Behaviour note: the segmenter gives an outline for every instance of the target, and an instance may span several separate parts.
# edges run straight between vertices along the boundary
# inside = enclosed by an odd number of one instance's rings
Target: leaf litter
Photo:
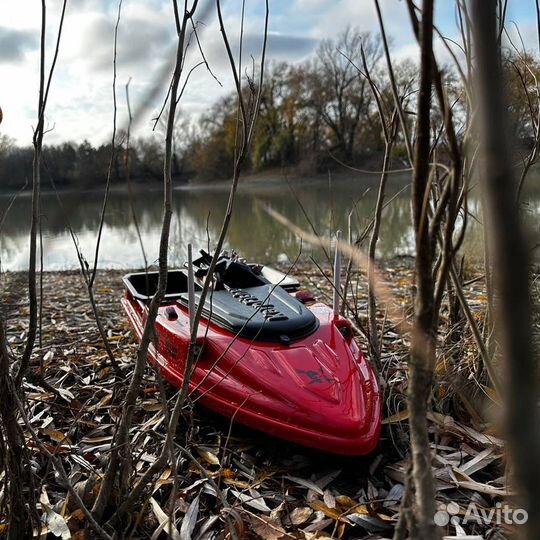
[[[230,422],[197,405],[181,422],[177,436],[178,445],[189,449],[196,462],[179,452],[176,474],[167,468],[154,483],[151,497],[134,518],[137,524],[136,538],[196,540],[222,539],[227,522],[245,537],[269,540],[296,539],[390,539],[397,523],[408,472],[408,414],[406,405],[408,340],[390,326],[383,311],[379,315],[383,340],[384,419],[381,443],[372,455],[358,459],[326,454],[274,439]],[[42,376],[25,381],[27,416],[48,451],[59,456],[78,495],[90,507],[97,493],[135,357],[137,346],[119,304],[123,292],[120,271],[99,271],[96,298],[109,343],[124,375],[116,381],[95,324],[81,277],[77,272],[46,272],[43,276],[43,316],[40,340],[32,360],[32,374]],[[441,313],[440,343],[432,410],[429,419],[438,504],[456,503],[462,516],[471,502],[488,509],[512,497],[506,476],[503,442],[497,432],[496,403],[467,331],[458,345],[446,342],[452,330],[448,308]],[[43,489],[40,500],[43,528],[35,537],[78,538],[88,529],[83,515],[70,498],[45,454],[26,432],[37,484]],[[131,435],[136,474],[130,481],[133,486],[157,458],[162,444],[166,425],[159,394],[159,383],[148,365]],[[25,344],[28,308],[23,273],[5,273],[0,283],[10,348],[17,354]],[[403,317],[411,316],[412,262],[407,258],[397,258],[384,265],[388,281],[403,308]],[[486,523],[449,524],[444,531],[448,538],[505,538],[503,529]],[[295,270],[307,287],[324,301],[330,301],[331,290],[318,271],[306,266]],[[352,274],[351,285],[353,304],[359,307],[354,322],[360,332],[366,320],[365,308],[367,296],[364,276]],[[482,281],[473,279],[465,291],[476,319],[482,321],[485,309]],[[170,402],[175,390],[167,385],[165,398]]]

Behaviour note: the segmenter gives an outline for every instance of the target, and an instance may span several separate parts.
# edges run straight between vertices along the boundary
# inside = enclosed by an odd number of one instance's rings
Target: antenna
[[[195,301],[194,280],[194,276],[192,260],[192,244],[188,243],[187,247],[188,257],[188,305],[189,321],[190,335],[193,331],[195,312]]]
[[[334,268],[333,283],[333,306],[334,316],[338,318],[340,311],[340,295],[341,275],[340,277],[341,269],[341,253],[339,248],[339,244],[341,237],[341,231],[338,230],[336,233],[335,248]]]

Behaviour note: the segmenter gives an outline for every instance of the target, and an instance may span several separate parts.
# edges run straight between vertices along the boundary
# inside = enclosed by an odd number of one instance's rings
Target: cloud
[[[132,69],[136,67],[142,70],[146,69],[150,63],[155,63],[171,45],[174,40],[174,32],[169,20],[141,7],[137,10],[132,9],[123,13],[119,26],[117,46],[117,64]],[[67,43],[68,59],[83,64],[87,70],[96,74],[100,72],[111,72],[113,57],[114,34],[116,19],[101,12],[91,12],[71,18],[69,27],[64,38],[64,43]]]
[[[37,37],[33,31],[13,29],[4,27],[0,27],[0,62],[5,63],[20,61],[24,59],[26,53],[36,48],[38,42]]]
[[[313,52],[319,43],[319,39],[311,37],[276,33],[271,33],[268,38],[268,53],[271,58],[275,58],[293,61],[304,57]],[[261,42],[261,37],[257,36],[258,41]]]
[[[112,122],[112,76],[113,42],[118,2],[107,0],[69,0],[58,62],[52,85],[47,112],[47,123],[55,129],[47,135],[47,144],[68,140],[81,141],[86,138],[96,145],[109,140]],[[172,3],[161,0],[130,0],[123,3],[118,40],[117,79],[118,123],[122,127],[127,119],[124,86],[131,76],[130,96],[132,109],[139,119],[136,135],[148,135],[155,115],[165,97],[175,54],[176,33]],[[30,142],[36,116],[39,58],[40,9],[35,0],[0,1],[0,21],[9,21],[9,28],[0,26],[0,80],[5,82],[0,88],[0,104],[5,112],[0,131],[14,137],[22,144]],[[378,21],[372,0],[290,0],[271,2],[267,59],[300,63],[313,53],[322,39],[335,38],[348,27],[379,33]],[[180,104],[182,111],[195,118],[208,111],[217,99],[233,90],[233,79],[216,15],[215,1],[200,0],[195,18],[202,47],[212,69],[224,86],[219,86],[203,65],[193,72]],[[395,61],[418,58],[418,49],[413,36],[405,2],[401,0],[385,0],[380,2],[388,36],[392,38],[392,56]],[[245,2],[243,58],[243,72],[251,67],[251,54],[259,62],[265,21],[264,1]],[[234,55],[237,59],[243,2],[222,1],[224,23]],[[535,47],[535,18],[530,9],[525,13],[523,3],[513,2],[527,48]],[[455,37],[455,2],[440,2],[436,13],[439,27],[446,36]],[[52,57],[61,2],[50,2],[47,18],[47,60]],[[192,40],[183,76],[201,60],[196,41]],[[452,59],[438,38],[435,43],[436,54],[442,64]]]
[[[267,59],[286,60],[292,62],[304,59],[308,55],[312,53],[319,43],[318,39],[310,37],[276,33],[271,33],[268,37],[266,53]],[[263,35],[259,33],[246,32],[243,37],[243,52],[244,62],[251,62],[251,56],[257,62],[260,60],[263,42]],[[223,43],[221,39],[214,39],[206,43],[206,51],[210,65],[228,67],[228,60],[227,60]],[[238,48],[239,36],[234,33],[230,33],[229,38],[234,56],[238,59]]]

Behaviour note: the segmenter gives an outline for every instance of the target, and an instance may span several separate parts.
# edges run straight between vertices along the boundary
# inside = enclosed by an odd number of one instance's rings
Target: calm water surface
[[[264,205],[270,206],[304,229],[309,230],[313,226],[319,235],[328,236],[339,228],[347,235],[349,221],[355,234],[369,223],[375,206],[378,175],[294,184],[294,191],[286,184],[265,186],[249,184],[240,187],[227,243],[249,259],[267,262],[296,258],[301,246],[297,236],[274,221],[263,209]],[[102,204],[102,193],[60,193],[60,200],[53,194],[42,194],[43,261],[46,271],[78,268],[76,251],[70,233],[72,228],[82,252],[89,262],[93,261],[96,237]],[[171,264],[180,264],[186,259],[186,242],[191,242],[197,250],[215,241],[219,232],[228,196],[227,188],[175,189],[170,249]],[[103,232],[99,261],[100,268],[136,268],[144,264],[127,193],[113,192],[110,196]],[[396,197],[385,209],[380,234],[379,257],[413,254],[413,232],[411,227],[408,177],[395,177],[390,178],[387,199]],[[2,270],[22,270],[28,266],[28,228],[31,201],[27,195],[18,197],[4,219],[0,233],[0,262]],[[133,204],[147,257],[150,264],[157,260],[162,210],[162,196],[159,190],[139,190],[134,195]],[[482,251],[482,232],[479,223],[471,217],[466,249],[469,255],[480,255]],[[532,224],[539,222],[540,192],[528,196],[528,206]],[[322,259],[320,249],[304,245],[301,256]],[[0,199],[0,217],[11,200],[3,195]],[[478,214],[477,201],[470,201],[470,213]]]

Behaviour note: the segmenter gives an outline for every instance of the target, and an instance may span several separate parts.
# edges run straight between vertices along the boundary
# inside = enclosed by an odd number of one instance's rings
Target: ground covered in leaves
[[[380,446],[370,457],[355,459],[326,454],[279,441],[230,422],[198,406],[181,423],[176,442],[191,454],[182,453],[176,475],[168,468],[157,481],[147,504],[133,516],[132,538],[167,538],[199,540],[224,537],[226,516],[234,522],[240,537],[270,539],[393,538],[408,470],[407,385],[407,339],[398,335],[381,311],[380,324],[383,334],[384,423]],[[122,291],[121,273],[108,271],[97,274],[96,297],[114,354],[123,371],[123,380],[115,380],[97,330],[82,277],[76,272],[44,273],[41,332],[31,370],[42,375],[46,385],[34,379],[25,383],[27,410],[31,424],[49,450],[61,456],[71,481],[89,506],[93,502],[133,364],[137,346],[120,306]],[[488,511],[507,497],[502,442],[492,425],[496,400],[476,356],[475,347],[465,328],[458,343],[448,337],[452,335],[446,307],[442,319],[433,412],[429,416],[438,496],[441,506],[443,522],[446,508],[462,519],[471,501]],[[44,519],[43,537],[82,538],[86,526],[83,515],[70,499],[41,450],[26,429]],[[130,446],[138,475],[143,474],[159,453],[166,424],[155,377],[149,366],[142,389]],[[27,327],[26,275],[8,272],[1,277],[2,311],[7,320],[9,344],[16,356],[25,342]],[[406,317],[411,315],[412,260],[404,258],[386,262],[384,274]],[[504,538],[504,525],[459,520],[444,527],[448,536],[480,535],[487,538]],[[296,269],[305,286],[324,300],[330,297],[329,281],[314,266]],[[485,301],[481,276],[472,269],[465,290],[476,319],[482,321]],[[360,333],[365,320],[366,304],[365,277],[353,274],[351,287],[355,290],[356,324]],[[172,512],[175,526],[169,531],[168,516]],[[167,400],[174,396],[174,389],[167,387]]]

